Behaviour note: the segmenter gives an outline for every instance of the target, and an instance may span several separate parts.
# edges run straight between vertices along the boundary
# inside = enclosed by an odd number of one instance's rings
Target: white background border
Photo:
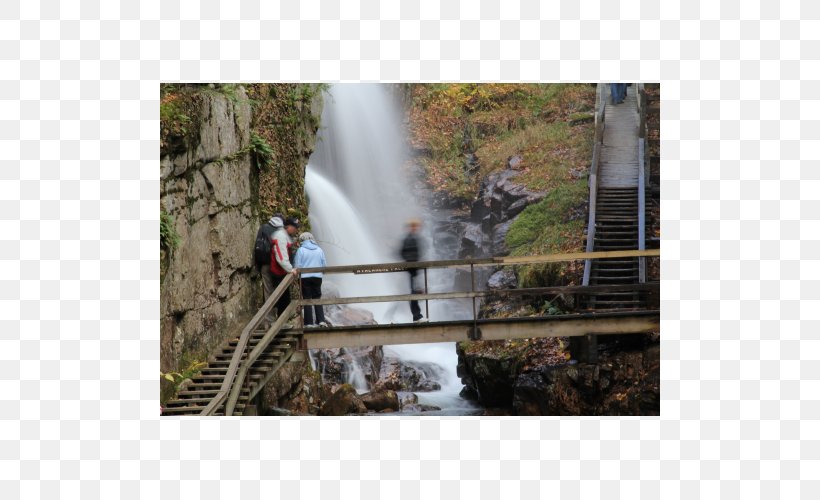
[[[593,498],[809,498],[820,490],[820,410],[818,228],[818,109],[819,5],[815,2],[712,1],[502,2],[361,1],[237,2],[7,0],[0,11],[0,420],[0,489],[4,498],[230,498],[263,496],[273,498]],[[158,223],[159,81],[339,80],[662,81],[662,416],[658,418],[484,418],[158,419],[159,292]]]

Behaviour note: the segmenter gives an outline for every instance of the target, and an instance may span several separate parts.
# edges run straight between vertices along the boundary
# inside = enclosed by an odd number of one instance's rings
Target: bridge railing
[[[595,235],[597,200],[597,182],[602,142],[606,116],[606,83],[598,83],[596,94],[596,104],[593,152],[590,169],[589,182],[589,190],[590,194],[589,205],[589,215],[587,229],[586,252],[593,252]],[[585,263],[583,279],[583,285],[588,285],[591,271],[592,263],[590,259],[586,259]]]
[[[659,283],[641,283],[633,284],[569,286],[483,290],[476,290],[476,268],[487,266],[502,266],[534,264],[613,258],[660,256],[660,249],[628,250],[593,252],[583,252],[534,256],[480,258],[417,262],[398,262],[378,264],[336,266],[321,268],[309,268],[299,269],[303,273],[320,272],[328,274],[352,273],[358,275],[380,273],[405,272],[412,269],[428,270],[437,269],[470,268],[471,291],[443,292],[429,293],[425,286],[424,293],[415,293],[379,296],[337,297],[317,299],[300,299],[297,303],[301,306],[367,303],[464,299],[471,299],[473,303],[473,323],[478,322],[476,300],[483,298],[510,295],[581,295],[619,291],[658,291]]]

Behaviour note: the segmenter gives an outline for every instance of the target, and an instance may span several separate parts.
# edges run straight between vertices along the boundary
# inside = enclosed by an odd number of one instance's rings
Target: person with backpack
[[[288,273],[293,272],[293,268],[290,261],[291,248],[293,244],[291,237],[299,228],[299,220],[290,218],[283,221],[281,216],[276,214],[269,221],[261,226],[257,234],[254,252],[254,259],[263,281],[266,302]],[[290,295],[289,290],[278,300],[275,307],[281,315],[290,303]],[[265,328],[269,327],[275,319],[272,310],[265,318]]]
[[[295,255],[294,266],[297,270],[304,268],[327,267],[324,251],[319,247],[311,233],[305,232],[298,237],[301,243]],[[303,299],[321,299],[322,272],[300,274]],[[317,326],[322,327],[328,327],[322,305],[304,307],[304,327],[308,328]],[[315,307],[315,324],[313,312]]]

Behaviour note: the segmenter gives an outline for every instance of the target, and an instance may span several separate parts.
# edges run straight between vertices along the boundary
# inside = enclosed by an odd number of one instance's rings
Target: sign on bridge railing
[[[385,273],[405,271],[409,270],[405,267],[390,267],[373,268],[365,269],[358,269],[353,271],[353,274],[364,274]]]

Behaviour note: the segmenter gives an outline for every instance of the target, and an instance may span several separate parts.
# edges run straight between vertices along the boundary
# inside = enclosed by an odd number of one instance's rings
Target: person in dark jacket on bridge
[[[407,223],[408,232],[404,239],[401,251],[401,255],[402,259],[408,262],[416,262],[420,260],[421,250],[419,239],[417,235],[421,227],[421,221],[417,219],[412,219]],[[412,300],[410,304],[411,311],[414,322],[427,322],[421,313],[418,301]],[[421,293],[421,290],[416,287],[415,282],[418,269],[407,269],[410,276],[411,293]]]

